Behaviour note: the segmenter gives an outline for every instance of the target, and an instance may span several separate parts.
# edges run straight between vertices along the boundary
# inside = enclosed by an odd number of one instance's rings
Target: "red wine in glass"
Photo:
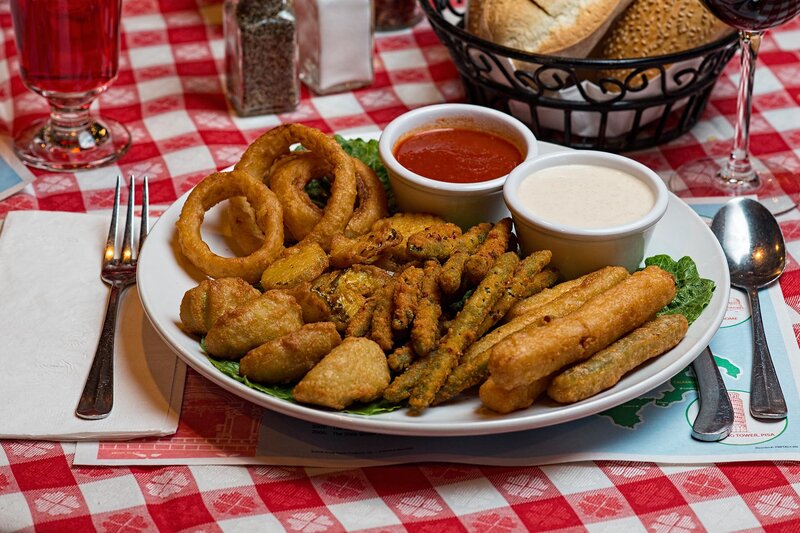
[[[738,196],[753,195],[774,214],[780,214],[793,208],[800,200],[800,162],[796,157],[781,155],[753,160],[749,158],[749,127],[756,58],[764,31],[787,22],[800,14],[800,0],[703,0],[704,4],[718,19],[739,30],[742,72],[738,90],[737,107],[732,151],[726,161],[722,161],[706,158],[687,163],[678,168],[669,183],[669,188],[679,196],[687,197],[700,196]]]
[[[36,122],[15,136],[15,151],[26,164],[49,170],[73,170],[104,165],[120,157],[130,145],[130,136],[124,126],[109,119],[97,120],[90,116],[89,108],[93,100],[115,80],[118,72],[120,34],[121,0],[11,0],[10,4],[22,80],[26,87],[46,98],[51,107],[50,117]]]

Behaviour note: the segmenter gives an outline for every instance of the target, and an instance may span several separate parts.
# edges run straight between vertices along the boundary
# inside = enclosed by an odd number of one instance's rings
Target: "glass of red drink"
[[[749,131],[752,94],[757,54],[763,34],[766,30],[788,22],[800,13],[800,0],[702,0],[707,8],[722,21],[740,31],[741,75],[738,88],[736,116],[732,149],[728,157],[723,159],[704,158],[679,166],[669,182],[669,188],[679,196],[687,197],[706,196],[736,196],[753,195],[774,214],[780,214],[793,208],[800,199],[800,162],[791,154],[755,159],[749,155]]]
[[[20,65],[20,75],[26,87],[47,99],[51,109],[50,116],[35,122],[16,135],[14,141],[15,152],[27,165],[48,170],[73,170],[97,167],[118,159],[130,146],[131,136],[123,124],[107,118],[100,120],[90,115],[90,105],[117,77],[119,60],[121,0],[11,0],[10,4]]]

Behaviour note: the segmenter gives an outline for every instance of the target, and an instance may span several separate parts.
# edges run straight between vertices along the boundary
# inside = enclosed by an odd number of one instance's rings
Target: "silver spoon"
[[[723,440],[729,435],[734,421],[734,414],[731,402],[725,385],[709,347],[706,347],[693,362],[693,368],[698,383],[699,403],[699,411],[692,426],[692,437],[698,440],[712,442]]]
[[[747,292],[751,308],[753,335],[753,358],[750,399],[750,413],[757,418],[780,419],[787,417],[787,406],[772,361],[764,331],[757,290],[774,282],[783,272],[786,260],[784,240],[779,226],[773,215],[757,201],[747,198],[737,198],[725,204],[713,219],[711,229],[721,244],[727,258],[732,285]]]

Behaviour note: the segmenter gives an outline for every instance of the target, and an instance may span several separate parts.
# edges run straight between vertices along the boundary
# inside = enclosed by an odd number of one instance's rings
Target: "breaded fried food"
[[[688,330],[688,321],[683,315],[674,314],[660,316],[636,329],[586,360],[571,367],[556,376],[547,389],[548,396],[559,403],[571,403],[583,400],[613,386],[628,372],[649,359],[662,354],[679,343]]]
[[[510,335],[527,327],[537,327],[575,311],[593,297],[605,291],[630,276],[624,267],[615,266],[602,268],[585,276],[577,286],[573,284],[572,289],[528,312],[486,334],[470,346],[461,358],[458,365],[450,374],[445,384],[437,394],[435,403],[443,403],[463,391],[484,381],[488,375],[488,365],[492,347]]]
[[[311,289],[325,301],[330,311],[329,319],[335,323],[340,332],[344,332],[349,322],[365,304],[368,298],[377,290],[384,286],[391,278],[389,273],[379,268],[367,265],[354,265],[352,268],[326,273],[315,280]]]
[[[267,291],[258,297],[238,306],[220,317],[209,330],[205,338],[205,348],[208,353],[222,359],[239,359],[250,350],[266,342],[301,328],[303,324],[301,308],[292,297],[279,291]]]
[[[449,295],[455,294],[461,286],[464,268],[471,254],[475,252],[485,240],[492,227],[492,223],[480,223],[470,228],[467,232],[462,234],[455,246],[453,251],[443,266],[439,281],[440,287],[443,293]]]
[[[403,240],[401,235],[391,225],[386,218],[374,223],[370,232],[353,238],[348,238],[341,234],[335,235],[331,241],[330,262],[334,267],[343,268],[358,264],[369,264],[375,262],[383,255],[388,253]]]
[[[198,286],[188,290],[183,296],[180,306],[180,319],[185,330],[193,334],[204,335],[219,317],[238,306],[258,297],[261,293],[251,285],[240,278],[218,278],[216,279],[207,279],[200,282]]]
[[[403,344],[392,351],[392,352],[387,358],[387,362],[391,371],[396,373],[400,373],[406,370],[412,363],[416,357],[413,350],[409,344]]]
[[[380,397],[390,380],[390,374],[385,354],[375,342],[364,338],[351,337],[346,339],[329,353],[294,387],[293,396],[299,402],[323,406],[338,410],[344,409],[355,402],[368,402]]]
[[[297,382],[327,354],[342,342],[335,325],[331,322],[320,322],[304,325],[299,329],[281,336],[252,349],[240,360],[239,373],[254,382],[273,384]]]
[[[511,335],[493,347],[489,363],[490,373],[499,387],[509,389],[531,383],[535,380],[550,374],[569,364],[584,360],[650,319],[675,297],[676,289],[675,280],[671,274],[656,266],[648,266],[606,291],[594,297],[576,311],[562,318],[554,320],[542,327],[529,326]]]
[[[476,284],[487,274],[496,260],[509,249],[512,236],[512,222],[511,218],[504,218],[495,224],[488,233],[484,242],[480,245],[475,253],[469,257],[464,267],[464,272],[471,283]]]
[[[410,236],[436,224],[443,224],[447,222],[443,219],[434,215],[422,213],[401,212],[382,220],[388,221],[390,227],[396,231],[401,237],[401,241],[391,248],[389,255],[401,261],[405,261],[411,259],[407,253],[407,241]],[[382,223],[379,220],[376,225]]]
[[[479,390],[479,396],[484,406],[497,413],[504,414],[529,407],[547,388],[550,381],[549,377],[541,378],[527,384],[508,390],[499,387],[490,376],[481,386]]]
[[[439,341],[439,321],[442,313],[440,293],[438,285],[438,279],[441,268],[438,262],[433,259],[425,263],[422,279],[420,283],[420,293],[416,306],[410,335],[413,351],[420,356],[424,356],[431,352]]]
[[[311,282],[304,282],[287,289],[273,289],[293,297],[302,310],[303,323],[321,322],[329,320],[330,316],[330,309],[326,301],[317,292],[313,291]]]
[[[447,259],[454,250],[462,233],[461,228],[453,223],[446,223],[442,224],[435,224],[408,237],[407,242],[407,250],[408,256],[422,260],[429,259],[435,259],[439,261],[443,261]]]
[[[589,273],[577,278],[559,283],[550,288],[546,288],[539,292],[527,297],[513,305],[505,315],[501,321],[508,322],[517,317],[527,314],[538,307],[553,300],[563,294],[580,285],[591,273]]]
[[[418,300],[420,295],[422,281],[424,274],[423,268],[412,266],[401,272],[396,281],[392,301],[393,305],[392,328],[398,331],[403,331],[409,328],[414,318]]]
[[[315,241],[300,246],[291,248],[293,252],[278,259],[266,268],[261,277],[261,284],[264,290],[290,288],[307,281],[312,281],[321,275],[329,266],[328,255]]]
[[[395,280],[391,278],[385,285],[374,294],[376,305],[372,315],[370,327],[370,338],[374,341],[385,351],[391,350],[394,344],[393,334],[391,326],[392,310],[392,296],[394,292]]]

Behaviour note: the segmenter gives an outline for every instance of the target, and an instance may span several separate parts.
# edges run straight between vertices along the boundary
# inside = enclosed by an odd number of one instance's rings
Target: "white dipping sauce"
[[[522,203],[532,214],[553,223],[588,229],[620,226],[637,220],[651,210],[655,203],[655,194],[647,184],[629,173],[608,167],[574,164],[547,168],[536,171],[521,182],[518,193]]]

